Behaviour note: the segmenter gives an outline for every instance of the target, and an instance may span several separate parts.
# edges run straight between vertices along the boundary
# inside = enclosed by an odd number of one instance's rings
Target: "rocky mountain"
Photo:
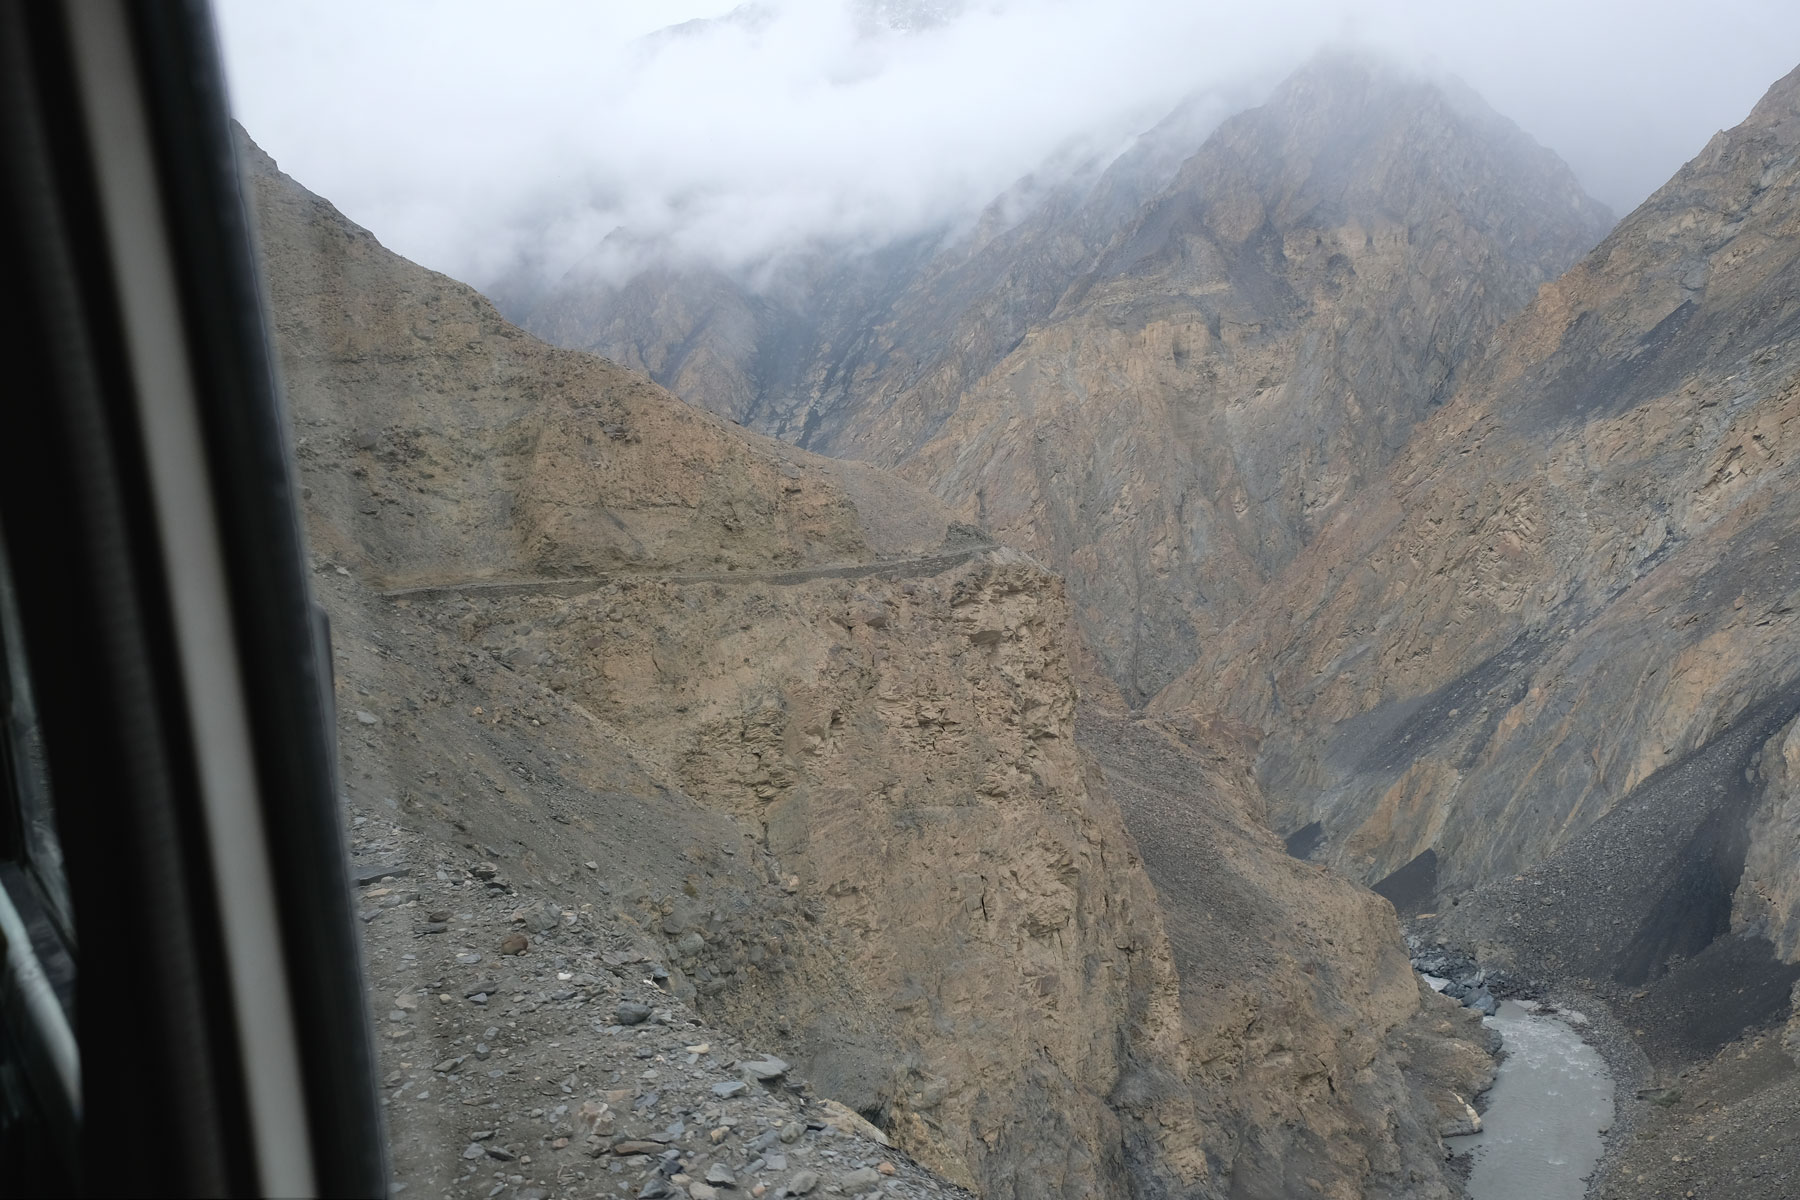
[[[536,342],[470,289],[397,258],[245,143],[320,592],[333,620],[347,796],[359,846],[403,881],[369,892],[370,955],[400,1170],[435,1194],[564,1188],[581,1178],[652,1197],[672,1174],[701,1197],[715,1168],[778,1194],[869,1187],[878,1142],[988,1196],[1449,1197],[1440,1134],[1461,1127],[1492,1066],[1470,1014],[1417,985],[1387,903],[1283,852],[1241,752],[1182,737],[1153,719],[1076,713],[1070,602],[1057,575],[994,543],[917,488],[871,467],[823,458],[732,426],[608,361]],[[903,1161],[889,1195],[951,1194]],[[759,1093],[728,1089],[751,1045],[783,1068],[742,1067]],[[1114,792],[1133,797],[1129,830]]]
[[[769,336],[745,311],[774,298],[722,300],[717,281],[685,274],[676,288],[649,274],[603,297],[575,283],[538,304],[527,323],[554,340],[619,355],[695,402],[812,449],[898,467],[970,520],[1039,555],[1067,578],[1081,629],[1108,676],[1136,703],[1167,684],[1403,445],[1413,425],[1451,394],[1458,366],[1537,291],[1600,239],[1610,221],[1557,159],[1465,91],[1357,58],[1331,56],[1303,68],[1261,106],[1226,120],[1194,151],[1195,117],[1180,113],[1094,181],[1060,186],[990,237],[952,243],[870,304],[842,303],[837,286],[815,292],[824,321],[790,302],[784,333]]]
[[[1800,465],[1800,70],[1776,83],[1743,124],[1723,133],[1505,328],[1383,475],[1367,483],[1155,708],[1250,731],[1274,823],[1305,851],[1435,917],[1421,924],[1494,960],[1587,985],[1627,1021],[1653,1061],[1674,1071],[1786,1012],[1800,962],[1794,778],[1800,705]]]
[[[557,345],[588,350],[648,375],[684,398],[736,421],[823,454],[890,462],[892,450],[855,442],[876,393],[885,407],[899,391],[925,415],[924,430],[941,421],[964,391],[1053,309],[1060,296],[1145,200],[1166,185],[1215,119],[1213,104],[1199,98],[1181,106],[1113,162],[1055,161],[993,201],[972,228],[941,227],[878,246],[814,245],[732,273],[684,259],[677,248],[617,231],[589,258],[548,289],[524,279],[503,280],[492,290],[522,326]]]
[[[1267,731],[1260,769],[1284,828],[1322,819],[1322,856],[1375,880],[1435,846],[1441,881],[1456,888],[1512,874],[1571,840],[1653,776],[1676,768],[1728,730],[1769,723],[1756,748],[1785,723],[1786,698],[1800,669],[1790,631],[1796,562],[1783,548],[1794,526],[1787,434],[1800,393],[1791,341],[1800,323],[1800,266],[1789,240],[1798,220],[1800,78],[1779,82],[1744,124],[1722,135],[1503,331],[1451,401],[1425,423],[1389,470],[1341,513],[1190,676],[1161,697],[1164,710],[1210,708]]]
[[[1446,1184],[1418,1148],[1457,1123],[1485,1068],[1454,1013],[1407,989],[1386,913],[1342,877],[1372,885],[1400,909],[1423,956],[1493,970],[1493,987],[1581,1008],[1618,1074],[1621,1129],[1595,1191],[1625,1197],[1653,1185],[1785,1197],[1800,1165],[1779,1133],[1799,1110],[1800,778],[1800,501],[1792,464],[1800,406],[1800,70],[1612,230],[1559,162],[1463,91],[1356,59],[1321,59],[1200,140],[1178,122],[1118,164],[998,203],[975,232],[888,247],[884,257],[815,254],[755,281],[682,269],[644,273],[611,293],[572,279],[530,316],[557,339],[608,349],[707,406],[790,443],[890,467],[936,496],[932,530],[963,520],[1047,564],[1067,582],[1041,620],[1028,678],[1082,681],[1082,707],[1054,707],[1060,781],[1080,776],[1083,812],[1117,812],[1129,866],[1107,886],[1152,889],[1157,984],[1119,993],[1144,1014],[1109,1062],[1104,1104],[1081,1108],[1069,1049],[1051,1049],[1058,1085],[1006,1101],[1029,1129],[1068,1111],[1119,1155],[1086,1175],[980,1133],[941,1160],[981,1164],[960,1179],[1019,1196],[1048,1180],[1129,1180],[1149,1194],[1425,1195]],[[615,719],[669,761],[683,754],[679,720],[634,676],[642,719]],[[869,722],[856,757],[900,774],[890,729]],[[900,654],[935,662],[939,624],[922,621]],[[534,660],[557,661],[556,641],[542,631],[519,643]],[[717,809],[717,787],[682,776],[683,793]],[[913,1028],[864,1045],[930,1044]]]
[[[1324,60],[1289,80],[1266,105],[1227,121],[1060,301],[1057,310],[986,376],[904,469],[956,506],[1042,554],[1066,572],[1086,634],[1110,676],[1135,699],[1157,692],[1404,442],[1413,424],[1443,398],[1458,364],[1536,289],[1600,234],[1606,218],[1553,157],[1468,98],[1352,60]]]

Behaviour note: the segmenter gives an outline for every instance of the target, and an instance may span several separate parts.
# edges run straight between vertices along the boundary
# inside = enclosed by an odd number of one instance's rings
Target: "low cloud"
[[[1622,213],[1637,203],[1800,59],[1800,7],[1782,0],[1596,2],[1501,0],[1479,5],[1407,0],[1285,0],[1255,5],[1133,0],[773,0],[742,6],[679,0],[539,1],[498,6],[466,0],[314,0],[306,5],[224,0],[217,6],[235,105],[247,128],[286,169],[407,256],[481,285],[522,267],[553,277],[612,239],[734,267],[810,239],[874,240],[965,218],[1042,163],[1102,160],[1189,96],[1221,110],[1247,101],[1325,45],[1351,42],[1463,80],[1569,161],[1590,191]]]

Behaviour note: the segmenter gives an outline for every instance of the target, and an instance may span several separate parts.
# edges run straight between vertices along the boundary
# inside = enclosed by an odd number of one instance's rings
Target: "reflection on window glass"
[[[4,753],[17,806],[22,857],[66,939],[74,942],[74,923],[61,847],[56,830],[42,739],[32,695],[13,583],[4,543],[0,541],[0,646],[6,667],[0,678],[0,701],[4,706],[5,734],[0,751]]]

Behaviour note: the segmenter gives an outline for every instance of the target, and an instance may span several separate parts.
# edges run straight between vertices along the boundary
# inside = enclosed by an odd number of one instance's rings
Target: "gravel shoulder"
[[[382,1102],[389,1123],[397,1194],[542,1200],[563,1196],[693,1197],[833,1195],[911,1197],[967,1197],[883,1144],[879,1132],[841,1105],[819,1098],[781,1062],[708,1025],[665,989],[669,971],[630,931],[613,925],[592,905],[564,908],[526,879],[512,880],[495,862],[403,829],[386,814],[353,806],[348,810],[375,1021],[382,1050]]]

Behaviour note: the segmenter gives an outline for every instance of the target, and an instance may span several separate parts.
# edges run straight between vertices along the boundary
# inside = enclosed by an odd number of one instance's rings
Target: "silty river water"
[[[1474,1152],[1469,1189],[1472,1200],[1581,1200],[1602,1153],[1602,1137],[1614,1117],[1613,1082],[1602,1058],[1570,1025],[1556,1016],[1536,1014],[1509,1000],[1483,1022],[1501,1033],[1505,1052],[1478,1134],[1446,1139],[1457,1152]]]

